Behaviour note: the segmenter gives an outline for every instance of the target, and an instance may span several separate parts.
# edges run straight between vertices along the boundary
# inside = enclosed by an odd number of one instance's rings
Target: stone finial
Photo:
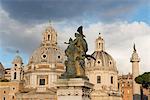
[[[135,42],[133,47],[134,51],[132,52],[136,52]]]
[[[19,54],[19,50],[16,50],[16,54]]]
[[[101,34],[102,33],[99,33],[99,37]]]

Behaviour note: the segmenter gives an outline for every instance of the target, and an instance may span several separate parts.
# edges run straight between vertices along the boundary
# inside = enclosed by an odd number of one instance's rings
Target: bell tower
[[[12,65],[13,63],[13,67],[11,69],[11,80],[14,81],[19,81],[23,80],[23,65],[22,67],[23,63],[22,59],[19,55],[19,51],[16,51],[16,55],[14,59],[13,60]]]
[[[96,40],[96,51],[104,51],[105,47],[104,46],[105,41],[104,40],[101,36],[100,34],[102,33],[99,33],[99,36]]]
[[[138,55],[137,51],[135,47],[135,45],[134,43],[133,50],[134,48],[132,56],[130,60],[130,61],[132,64],[132,73],[133,79],[132,77],[133,81],[133,100],[140,100],[140,85],[135,82],[135,78],[139,75],[139,65],[140,59]]]

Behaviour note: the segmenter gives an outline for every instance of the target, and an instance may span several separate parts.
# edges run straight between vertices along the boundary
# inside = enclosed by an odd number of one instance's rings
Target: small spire
[[[96,40],[96,51],[104,51],[104,41],[102,37],[100,36],[101,34],[100,32],[99,35],[97,39]]]
[[[19,50],[16,50],[16,56],[19,56]]]
[[[101,37],[101,33],[99,31],[99,37]]]
[[[51,27],[52,23],[52,22],[49,18],[49,24]]]
[[[19,50],[16,50],[16,54],[19,54]]]
[[[100,31],[99,33],[99,37],[101,35]]]
[[[134,51],[132,52],[136,52],[135,42],[133,47]]]

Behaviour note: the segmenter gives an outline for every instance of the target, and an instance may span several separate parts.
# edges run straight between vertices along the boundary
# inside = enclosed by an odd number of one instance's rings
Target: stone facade
[[[16,100],[16,95],[15,94],[20,90],[23,88],[23,83],[21,82],[17,82],[13,81],[15,82],[0,82],[0,100]]]
[[[121,92],[123,99],[124,100],[133,100],[133,78],[131,73],[126,74],[128,75],[120,75],[118,78],[119,89]],[[147,100],[148,97],[150,93],[148,89],[143,89],[144,98],[146,98],[143,100]]]
[[[90,94],[93,88],[93,84],[89,83],[89,81],[81,78],[72,78],[70,79],[59,79],[56,84],[57,90],[57,94],[58,100],[91,100]]]
[[[11,78],[11,68],[6,68],[5,71],[5,76],[4,74],[5,79],[9,80],[10,82]]]
[[[119,89],[121,92],[123,99],[124,100],[132,100],[133,96],[133,94],[132,89],[133,91],[132,86],[133,86],[132,83],[133,83],[132,78],[132,74],[128,73],[127,75],[122,75],[118,77],[118,81]]]

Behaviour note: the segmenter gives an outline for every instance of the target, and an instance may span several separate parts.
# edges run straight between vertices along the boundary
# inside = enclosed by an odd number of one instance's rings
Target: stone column
[[[90,94],[93,88],[93,84],[91,83],[88,82],[90,81],[80,78],[72,78],[68,79],[58,79],[57,84],[56,82],[57,90],[57,100],[91,100]]]
[[[139,66],[140,58],[139,58],[135,48],[135,44],[134,46],[134,50],[131,58],[130,61],[132,64],[132,72],[133,86],[133,100],[140,100],[140,85],[135,82],[135,79],[138,75],[139,77]]]

